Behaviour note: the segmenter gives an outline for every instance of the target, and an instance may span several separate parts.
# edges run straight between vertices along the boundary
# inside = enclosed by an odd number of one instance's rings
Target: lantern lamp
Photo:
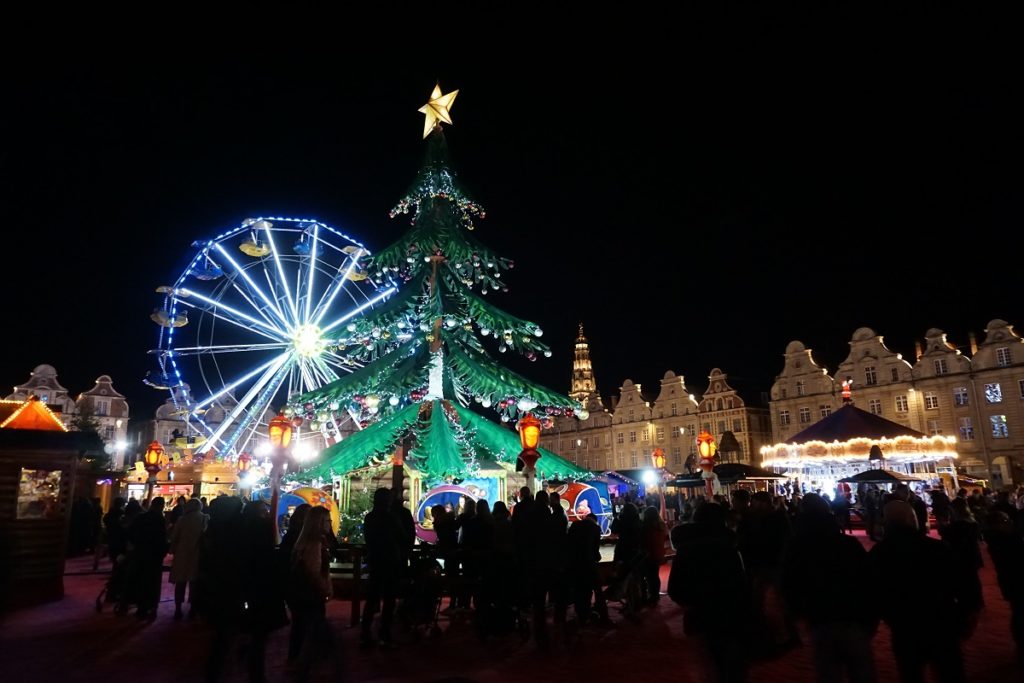
[[[151,473],[159,472],[160,468],[160,462],[165,453],[162,445],[154,439],[148,447],[143,456],[146,470]]]
[[[237,463],[237,469],[240,475],[245,475],[250,469],[252,465],[252,456],[245,452],[244,452],[238,456]]]
[[[662,448],[658,447],[654,449],[652,456],[652,463],[655,469],[661,470],[664,469],[666,462],[664,451]]]
[[[714,459],[717,450],[717,446],[712,435],[705,430],[702,430],[698,436],[697,440],[699,453],[702,459]]]
[[[282,413],[273,418],[269,424],[269,436],[272,446],[279,448],[287,448],[291,440],[293,425],[293,421],[289,419]]]

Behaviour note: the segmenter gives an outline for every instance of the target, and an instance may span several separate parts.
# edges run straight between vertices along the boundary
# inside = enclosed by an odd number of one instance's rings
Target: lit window
[[[805,382],[801,380],[796,382],[797,396],[805,396]]]
[[[875,415],[882,415],[882,405],[881,400],[877,399],[870,399],[869,404],[870,412]]]
[[[992,429],[992,434],[993,438],[1008,438],[1008,427],[1006,417],[1005,415],[992,415],[990,418]]]
[[[926,409],[938,409],[939,405],[939,402],[937,394],[933,392],[925,392],[924,400]]]
[[[641,433],[643,443],[644,442],[648,442],[649,440],[649,431],[645,428]]]
[[[779,421],[780,425],[790,425],[790,416],[788,410],[781,410],[779,413]]]
[[[630,466],[635,469],[638,465],[637,460],[637,454],[635,450],[630,450]]]
[[[673,465],[682,465],[681,451],[680,447],[674,447],[672,451],[673,461]]]
[[[961,440],[966,441],[974,440],[974,435],[971,417],[963,417],[959,419],[959,431]]]
[[[811,412],[809,408],[803,407],[799,409],[799,417],[800,423],[809,423],[811,418]]]
[[[663,442],[665,437],[665,431],[664,427],[656,427],[656,438],[658,442]]]
[[[996,349],[996,355],[997,365],[1001,367],[1006,367],[1012,364],[1012,355],[1010,347],[1004,347]]]
[[[942,432],[939,419],[929,419],[927,422],[927,429],[929,435],[940,435]]]
[[[897,413],[905,413],[909,411],[909,406],[908,399],[906,395],[899,395],[895,397],[895,409]]]
[[[935,375],[943,375],[948,373],[948,367],[946,359],[935,359],[934,362]]]
[[[958,387],[953,390],[954,398],[954,404],[959,407],[968,406],[969,402],[968,390],[967,387]]]
[[[1002,398],[1001,385],[998,383],[989,383],[984,385],[984,390],[986,401],[986,403],[991,404],[1002,403]]]
[[[865,384],[869,386],[876,385],[877,381],[876,368],[873,366],[867,366],[865,369]]]

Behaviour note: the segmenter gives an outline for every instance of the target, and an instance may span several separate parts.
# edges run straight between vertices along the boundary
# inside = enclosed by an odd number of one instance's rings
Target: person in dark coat
[[[277,550],[278,581],[286,586],[285,601],[292,616],[287,660],[292,663],[298,658],[305,635],[304,624],[301,619],[296,620],[296,612],[301,606],[294,604],[291,591],[287,590],[291,568],[292,551],[301,533],[304,522],[312,506],[304,503],[295,508],[289,520],[287,530]]]
[[[1009,603],[1011,611],[1010,630],[1016,646],[1019,664],[1024,668],[1024,539],[1017,531],[1011,518],[1004,511],[998,510],[990,514],[990,527],[986,535],[986,544],[996,572],[998,582],[1003,598]]]
[[[983,605],[982,588],[977,571],[984,566],[980,547],[981,539],[980,527],[966,501],[958,498],[950,504],[950,523],[941,529],[940,536],[952,549],[956,565],[955,569],[960,581],[971,594],[973,602]]]
[[[117,497],[113,501],[110,509],[102,519],[106,537],[108,556],[112,563],[116,562],[119,556],[125,554],[127,543],[126,531],[123,525],[123,519],[127,501],[121,497]]]
[[[718,503],[706,502],[695,508],[693,524],[678,525],[672,529],[671,540],[676,552],[670,572],[668,592],[671,599],[683,607],[683,624],[686,635],[700,641],[699,652],[709,655],[708,670],[699,678],[720,683],[734,683],[746,680],[750,634],[749,627],[751,618],[749,585],[737,544],[736,534],[726,526],[726,510]]]
[[[859,541],[843,533],[825,501],[819,495],[811,493],[802,498],[802,509],[794,537],[784,557],[780,589],[788,606],[797,617],[806,620],[811,634],[815,667],[820,681],[841,681],[845,672],[851,683],[870,683],[877,680],[871,644],[879,619],[871,585],[865,581],[869,568],[867,552]]]
[[[364,528],[369,576],[366,603],[361,622],[361,643],[366,646],[379,642],[384,647],[392,646],[391,627],[401,572],[402,548],[404,534],[399,521],[392,512],[392,496],[390,488],[382,487],[374,491],[373,506],[364,519]],[[372,625],[374,616],[379,610],[381,615],[377,642],[372,637]]]
[[[917,526],[917,516],[909,503],[896,499],[887,503],[883,509],[884,538],[869,551],[871,572],[869,581],[878,593],[882,619],[890,626],[892,649],[902,681],[923,681],[925,669],[930,666],[940,682],[955,683],[966,681],[960,642],[972,634],[976,625],[980,607],[971,589],[957,573],[954,553],[944,542],[922,535]],[[913,586],[919,594],[929,596],[927,620],[907,603],[907,586]]]
[[[163,562],[169,548],[166,526],[163,513],[165,501],[161,496],[152,500],[148,511],[138,516],[133,522],[128,531],[128,539],[130,546],[130,562],[132,581],[137,604],[136,616],[141,619],[154,619],[160,599]]]
[[[244,609],[242,627],[249,635],[247,658],[250,680],[264,680],[266,640],[271,632],[282,627],[288,623],[284,602],[284,585],[280,580],[277,562],[275,532],[269,507],[264,501],[250,501],[244,504],[242,527],[242,572],[239,578],[242,585],[242,596]]]
[[[206,665],[206,681],[217,681],[221,679],[229,652],[243,621],[244,605],[242,586],[239,578],[244,570],[243,563],[244,549],[242,541],[243,527],[243,500],[234,496],[221,496],[213,499],[208,507],[210,518],[200,546],[200,562],[196,608],[213,629]]]
[[[595,612],[600,624],[610,624],[607,607],[599,579],[598,566],[602,558],[600,550],[601,529],[595,514],[590,512],[586,517],[574,521],[569,527],[566,539],[566,565],[573,598],[576,620],[582,625],[591,621]],[[594,595],[594,605],[591,611],[591,595]]]

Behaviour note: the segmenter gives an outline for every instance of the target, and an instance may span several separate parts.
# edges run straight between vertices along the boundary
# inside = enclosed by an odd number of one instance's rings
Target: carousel
[[[832,493],[840,481],[870,470],[883,470],[894,473],[894,479],[941,483],[940,470],[951,467],[958,457],[955,437],[939,435],[927,435],[858,408],[851,402],[846,402],[839,410],[793,436],[790,441],[761,448],[762,466],[781,472],[799,488]]]

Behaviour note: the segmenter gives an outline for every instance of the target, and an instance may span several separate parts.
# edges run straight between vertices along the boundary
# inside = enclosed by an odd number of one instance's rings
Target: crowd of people
[[[674,526],[669,530],[658,507],[624,503],[612,520],[613,563],[602,563],[602,530],[593,513],[571,522],[557,493],[521,491],[511,508],[502,501],[468,500],[456,512],[437,505],[430,511],[437,544],[417,547],[413,515],[388,488],[378,488],[363,523],[368,580],[360,630],[362,647],[393,648],[395,620],[413,620],[411,594],[423,595],[430,577],[439,578],[435,610],[469,618],[484,638],[515,632],[534,639],[541,651],[551,648],[551,629],[614,628],[607,602],[618,601],[629,619],[661,599],[660,567],[671,561],[667,595],[683,608],[684,633],[700,641],[719,680],[742,681],[752,660],[781,655],[809,638],[820,680],[876,681],[872,643],[880,620],[889,625],[892,649],[903,681],[920,681],[930,665],[942,681],[965,681],[961,643],[971,635],[984,606],[977,571],[989,554],[1012,615],[1011,631],[1019,651],[1024,650],[1024,509],[1024,492],[968,496],[965,490],[950,501],[935,493],[922,513],[913,493],[904,484],[879,497],[878,523],[871,550],[850,534],[832,502],[815,493],[786,497],[738,489],[729,497],[687,499]],[[334,590],[329,567],[339,547],[326,508],[301,505],[282,526],[287,529],[279,544],[267,504],[222,495],[210,501],[179,498],[168,511],[159,497],[147,505],[117,499],[103,520],[109,552],[120,584],[110,597],[122,608],[133,604],[140,619],[154,619],[159,602],[165,558],[171,554],[169,581],[174,584],[175,619],[203,619],[214,631],[207,664],[207,680],[219,680],[233,646],[243,642],[251,680],[263,680],[267,636],[289,625],[288,662],[301,680],[317,662],[335,655],[325,607]],[[909,596],[927,597],[927,621]],[[928,534],[933,519],[938,538]]]

